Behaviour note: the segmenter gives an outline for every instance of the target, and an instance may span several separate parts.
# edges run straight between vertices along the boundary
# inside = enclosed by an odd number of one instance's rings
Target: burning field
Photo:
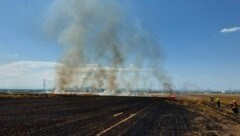
[[[0,135],[73,135],[190,135],[240,135],[239,127],[240,118],[225,110],[218,111],[214,106],[208,105],[207,101],[201,100],[193,100],[181,97],[181,98],[174,99],[161,97],[133,97],[99,96],[86,96],[64,95],[57,95],[53,96],[45,95],[39,96],[26,96],[22,98],[0,98]]]
[[[27,75],[29,84],[32,84],[32,79],[39,76],[37,75],[48,76],[52,74],[53,87],[47,86],[52,92],[46,90],[46,79],[43,80],[43,92],[49,94],[15,95],[0,95],[0,136],[51,135],[99,135],[107,135],[111,136],[120,135],[160,135],[164,136],[181,135],[193,136],[194,135],[217,135],[221,136],[226,135],[240,135],[240,118],[232,113],[229,103],[233,98],[238,102],[240,102],[239,96],[217,96],[223,101],[221,110],[217,110],[215,103],[210,105],[209,96],[197,95],[181,95],[173,94],[175,86],[172,77],[168,74],[163,65],[165,56],[160,43],[160,32],[154,32],[155,28],[148,25],[144,25],[144,18],[134,12],[138,8],[125,1],[101,0],[53,0],[49,6],[42,23],[46,37],[61,47],[60,56],[58,63],[54,63],[56,71],[44,74],[34,74],[34,76]],[[170,48],[176,50],[176,54],[189,54],[190,50],[187,52],[178,52],[184,42],[178,42],[180,33],[176,33],[175,37],[167,38],[176,43],[180,43],[177,48]],[[18,78],[21,82],[23,73],[19,72],[12,75],[10,79]],[[180,65],[182,57],[177,57],[172,63],[179,63],[177,67],[185,64]],[[11,73],[11,68],[4,66],[5,73]],[[187,68],[182,67],[183,71],[190,69],[186,58]],[[162,30],[165,25],[160,26],[161,22],[156,22]],[[175,74],[181,81],[184,76],[179,75]],[[165,31],[167,36],[172,33],[166,29]],[[193,74],[194,80],[199,78]],[[176,21],[168,24],[178,23],[180,21]],[[195,54],[191,52],[188,58],[192,58],[191,54]],[[186,74],[187,80],[191,79]],[[156,19],[164,21],[166,19]],[[19,71],[29,71],[20,69]],[[8,86],[10,89],[15,87]],[[186,27],[180,26],[181,29]],[[147,7],[143,13],[147,11]],[[177,66],[173,65],[172,68]],[[186,39],[192,39],[188,37]]]

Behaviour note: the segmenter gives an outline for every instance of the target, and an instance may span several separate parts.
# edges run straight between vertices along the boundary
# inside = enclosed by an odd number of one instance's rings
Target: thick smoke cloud
[[[57,67],[56,87],[63,92],[72,88],[84,88],[91,87],[90,92],[96,89],[104,89],[104,93],[107,94],[116,95],[118,88],[124,88],[130,90],[135,89],[139,87],[144,88],[151,88],[151,81],[153,81],[166,90],[171,90],[171,85],[170,78],[166,75],[161,63],[162,63],[162,56],[158,42],[153,38],[151,38],[151,33],[146,33],[143,29],[143,27],[139,27],[139,23],[133,21],[129,21],[129,16],[120,3],[116,1],[110,0],[57,0],[53,2],[48,13],[48,18],[46,22],[46,26],[48,33],[57,35],[59,43],[63,46],[65,52],[60,61],[64,65]]]

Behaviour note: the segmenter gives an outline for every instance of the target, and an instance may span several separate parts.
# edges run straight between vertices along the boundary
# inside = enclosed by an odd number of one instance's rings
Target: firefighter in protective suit
[[[219,98],[217,98],[216,100],[216,104],[219,111],[220,109],[221,104]]]
[[[233,102],[231,104],[232,111],[237,115],[238,113],[238,106],[235,100],[233,100]]]
[[[214,96],[211,96],[210,99],[210,104],[213,105],[214,105]]]

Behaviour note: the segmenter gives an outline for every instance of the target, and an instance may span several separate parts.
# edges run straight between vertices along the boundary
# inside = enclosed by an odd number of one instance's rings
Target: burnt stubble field
[[[12,98],[0,98],[0,135],[57,135],[55,136],[64,135],[139,135],[219,135],[236,135],[240,134],[238,130],[240,118],[233,115],[217,111],[215,108],[198,102],[187,100],[172,100],[167,98],[151,97],[125,97],[103,96],[62,96],[42,96],[34,97]]]

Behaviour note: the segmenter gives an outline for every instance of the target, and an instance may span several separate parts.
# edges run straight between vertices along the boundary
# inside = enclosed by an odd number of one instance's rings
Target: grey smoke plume
[[[139,85],[142,88],[151,88],[151,79],[161,87],[169,91],[172,89],[170,78],[166,75],[161,63],[162,63],[162,54],[161,54],[158,42],[152,38],[150,34],[146,33],[140,25],[140,24],[132,21],[128,21],[129,17],[127,13],[124,11],[119,2],[112,0],[55,0],[51,7],[46,25],[48,32],[52,34],[57,34],[59,43],[64,47],[65,52],[60,61],[63,65],[57,68],[57,79],[56,86],[62,91],[76,86],[80,88],[86,87],[99,88],[104,88],[106,94],[116,94],[116,90],[120,88],[136,89]]]

